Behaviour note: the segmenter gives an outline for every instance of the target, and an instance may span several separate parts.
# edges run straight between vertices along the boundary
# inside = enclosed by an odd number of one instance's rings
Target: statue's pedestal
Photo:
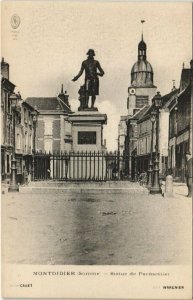
[[[80,107],[79,106],[78,111],[85,111],[83,112],[90,111],[88,112],[98,111],[98,108],[94,107],[95,108],[84,108],[84,109]]]
[[[99,113],[96,109],[88,109],[80,111],[79,111],[69,116],[69,121],[71,122],[72,126],[72,132],[73,146],[72,148],[74,152],[81,151],[86,152],[102,151],[103,149],[103,125],[108,123],[107,122],[107,116],[108,115]]]

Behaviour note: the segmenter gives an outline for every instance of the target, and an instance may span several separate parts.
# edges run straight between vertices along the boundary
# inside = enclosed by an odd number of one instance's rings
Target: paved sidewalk
[[[79,189],[81,193],[85,189],[89,191],[101,189],[111,190],[109,191],[115,193],[121,189],[126,192],[135,193],[142,193],[147,194],[149,193],[148,189],[143,186],[140,186],[138,182],[122,181],[97,182],[73,182],[41,181],[36,182],[31,182],[27,185],[20,185],[20,193],[40,192],[44,192],[46,190],[50,190],[50,191],[59,189],[60,190],[70,191],[74,189]],[[188,189],[186,183],[180,182],[173,182],[173,198],[180,198],[184,199],[188,193]],[[9,185],[2,182],[1,189],[2,194],[7,193]],[[165,191],[165,181],[163,181],[161,186],[163,195]]]
[[[145,187],[140,185],[138,182],[122,181],[90,182],[76,182],[54,181],[38,181],[36,182],[30,182],[29,184],[20,186],[19,193],[44,193],[47,191],[51,192],[64,191],[65,193],[74,191],[78,190],[81,193],[85,191],[85,190],[89,193],[91,193],[99,191],[104,191],[111,193],[119,193],[121,189],[122,194],[123,193],[144,194],[146,195],[150,193],[149,192]],[[2,188],[2,194],[7,193],[8,191],[8,184],[6,187],[5,184]]]
[[[180,182],[174,182],[173,185],[173,197],[178,198],[182,198],[182,199],[186,198],[186,197],[188,193],[188,189],[186,183]],[[165,181],[163,181],[162,184],[162,191],[164,194],[165,190]]]
[[[185,197],[186,193],[186,186],[175,185],[175,197],[169,198],[158,195],[150,195],[146,188],[141,187],[136,183],[120,182],[108,189],[105,184],[100,188],[95,187],[88,189],[82,188],[80,184],[74,188],[52,187],[48,189],[49,185],[35,188],[21,187],[19,193],[7,193],[2,196],[2,254],[4,261],[11,263],[46,264],[73,264],[88,265],[92,264],[103,265],[129,265],[183,264],[190,263],[191,257],[191,238],[192,202],[190,198]]]

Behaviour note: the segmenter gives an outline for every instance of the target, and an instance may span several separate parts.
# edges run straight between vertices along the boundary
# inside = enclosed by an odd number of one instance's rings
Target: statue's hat
[[[95,53],[93,49],[89,49],[87,53],[87,55],[92,54],[93,54],[94,57],[95,55]]]

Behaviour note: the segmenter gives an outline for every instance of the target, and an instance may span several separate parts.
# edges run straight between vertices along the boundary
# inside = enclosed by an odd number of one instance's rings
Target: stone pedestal
[[[98,111],[98,108],[95,107],[91,108],[84,108],[84,109],[80,107],[79,106],[78,111],[86,112],[90,111],[88,112],[94,112]]]
[[[72,137],[73,141],[72,150],[75,152],[80,151],[86,152],[102,151],[103,149],[103,125],[108,123],[107,122],[107,116],[106,114],[102,114],[96,110],[90,109],[85,110],[79,111],[69,116],[69,121],[71,122],[72,126]]]

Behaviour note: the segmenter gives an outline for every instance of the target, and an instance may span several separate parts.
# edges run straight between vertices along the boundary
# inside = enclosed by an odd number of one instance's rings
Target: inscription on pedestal
[[[96,131],[79,131],[78,134],[78,144],[91,144],[95,145],[96,143]]]

